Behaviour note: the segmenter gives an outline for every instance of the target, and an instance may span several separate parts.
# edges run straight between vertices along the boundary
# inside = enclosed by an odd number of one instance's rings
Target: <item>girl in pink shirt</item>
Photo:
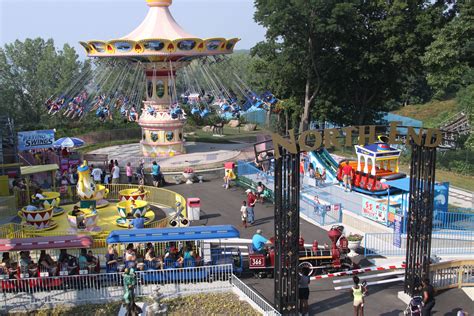
[[[126,166],[126,175],[128,179],[128,184],[131,184],[132,183],[133,175],[133,171],[131,165],[131,164],[129,161]]]

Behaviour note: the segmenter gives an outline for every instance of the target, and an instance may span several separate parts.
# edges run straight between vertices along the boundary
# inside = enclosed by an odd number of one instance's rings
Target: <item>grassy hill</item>
[[[424,104],[410,105],[403,107],[397,111],[393,111],[394,114],[405,116],[422,121],[424,127],[439,127],[441,123],[442,123],[453,116],[459,112],[456,101],[454,100],[440,101],[431,101]]]

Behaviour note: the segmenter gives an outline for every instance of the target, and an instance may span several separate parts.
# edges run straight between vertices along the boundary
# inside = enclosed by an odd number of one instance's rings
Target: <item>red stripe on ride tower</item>
[[[170,75],[171,73],[171,71],[169,70],[154,70],[156,71],[151,70],[147,70],[146,72],[146,76],[149,77],[166,77]],[[176,72],[177,71],[173,70],[173,76],[176,76]]]

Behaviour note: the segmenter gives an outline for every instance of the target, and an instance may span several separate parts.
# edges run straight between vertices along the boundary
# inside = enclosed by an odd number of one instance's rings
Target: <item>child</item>
[[[224,179],[224,183],[223,186],[226,190],[227,189],[230,187],[230,170],[226,170],[225,175],[223,179]]]
[[[264,203],[264,199],[265,187],[262,183],[263,182],[258,182],[257,189],[257,197],[259,202]]]
[[[244,228],[247,228],[247,205],[246,201],[243,201],[242,204],[240,211],[241,213],[241,217]]]

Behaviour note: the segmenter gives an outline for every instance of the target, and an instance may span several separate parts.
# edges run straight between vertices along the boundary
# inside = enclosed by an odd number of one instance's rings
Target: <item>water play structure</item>
[[[373,144],[359,145],[354,146],[357,156],[357,160],[349,160],[345,159],[337,162],[325,148],[314,151],[308,153],[308,161],[322,173],[323,168],[326,172],[326,182],[342,182],[342,169],[347,161],[353,170],[353,175],[352,179],[353,189],[358,192],[370,195],[386,195],[398,191],[398,189],[389,187],[385,182],[407,177],[404,173],[399,172],[399,158],[402,150],[391,147],[387,142],[381,141]]]

